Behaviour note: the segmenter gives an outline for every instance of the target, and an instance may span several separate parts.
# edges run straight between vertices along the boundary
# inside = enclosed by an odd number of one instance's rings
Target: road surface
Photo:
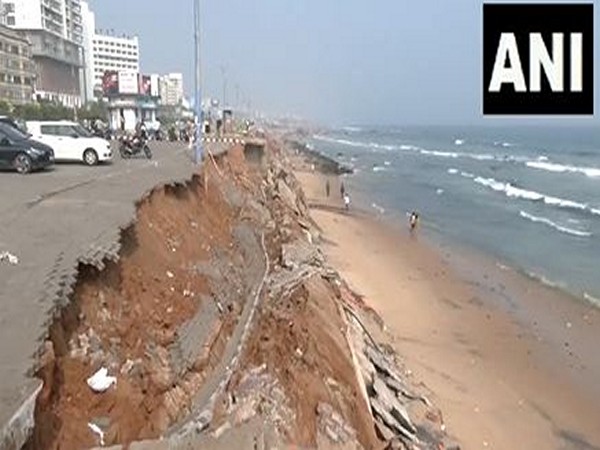
[[[186,147],[169,143],[152,143],[153,160],[141,158],[122,160],[117,154],[111,164],[89,167],[78,164],[56,165],[54,169],[25,176],[9,172],[0,172],[0,253],[6,250],[19,258],[19,263],[14,265],[0,261],[0,450],[6,445],[7,433],[14,433],[25,426],[16,418],[29,414],[22,409],[28,399],[32,400],[41,382],[31,377],[37,354],[45,337],[54,312],[67,300],[70,292],[69,285],[75,280],[78,261],[82,258],[101,261],[107,254],[118,252],[119,229],[130,223],[135,216],[135,202],[156,185],[189,179],[196,168]],[[215,153],[224,150],[219,144],[211,144]]]

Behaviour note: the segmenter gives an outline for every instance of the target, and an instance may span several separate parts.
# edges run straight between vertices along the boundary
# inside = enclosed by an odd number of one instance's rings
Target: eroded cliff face
[[[393,403],[402,398],[402,389],[376,384],[377,379],[403,381],[393,357],[368,340],[364,330],[357,322],[356,310],[371,316],[327,263],[318,247],[319,231],[310,218],[304,196],[277,142],[269,141],[263,149],[237,147],[216,161],[207,160],[202,172],[184,185],[158,187],[139,202],[136,222],[122,232],[119,260],[94,267],[82,264],[71,301],[51,325],[37,374],[45,383],[36,403],[36,428],[26,448],[79,449],[155,440],[161,438],[174,449],[206,436],[221,436],[258,419],[264,445],[268,429],[273,443],[292,443],[306,447],[380,448],[405,431],[404,442],[421,442],[413,423],[401,425],[405,411]],[[85,381],[99,369],[105,367],[117,382],[101,394],[93,391]],[[373,405],[373,400],[390,394],[393,398]],[[386,437],[380,430],[393,430]]]

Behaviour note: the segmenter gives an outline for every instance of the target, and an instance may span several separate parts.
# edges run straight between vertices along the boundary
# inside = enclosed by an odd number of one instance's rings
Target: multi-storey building
[[[6,25],[25,32],[32,45],[32,57],[36,66],[37,74],[34,90],[38,99],[57,101],[67,106],[79,106],[82,101],[80,82],[80,72],[82,65],[83,30],[81,0],[1,0]]]
[[[0,100],[6,101],[14,105],[31,102],[33,97],[33,89],[35,78],[35,69],[33,61],[31,58],[31,45],[27,38],[21,33],[11,29],[3,25],[0,25]]]
[[[92,59],[94,74],[94,87],[96,91],[101,88],[104,74],[108,71],[121,72],[121,71],[136,72],[140,72],[140,58],[138,37],[118,36],[111,35],[104,33],[96,33],[93,38]]]
[[[173,106],[180,105],[184,98],[183,81],[183,75],[180,73],[170,73],[160,78],[160,97],[163,105]]]

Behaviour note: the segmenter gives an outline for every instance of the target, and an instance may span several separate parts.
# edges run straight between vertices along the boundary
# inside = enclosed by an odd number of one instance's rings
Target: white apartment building
[[[94,100],[94,74],[93,47],[93,41],[95,34],[96,24],[94,12],[91,9],[87,1],[81,1],[82,11],[83,39],[83,52],[82,56],[83,68],[81,75],[81,79],[82,91],[84,95],[84,101],[86,102]]]
[[[97,32],[94,35],[92,43],[92,61],[94,77],[94,89],[101,89],[103,76],[106,71],[118,71],[139,72],[140,68],[140,62],[139,41],[137,36],[130,37],[126,36],[116,36]]]
[[[34,92],[40,98],[57,101],[69,106],[81,105],[80,71],[82,64],[83,27],[81,0],[0,0],[1,5],[4,16],[3,20],[6,25],[13,28],[25,31],[32,45],[32,57],[36,65],[37,73]]]
[[[183,75],[180,73],[170,73],[160,78],[159,90],[162,104],[172,106],[180,105],[184,98],[183,79]]]

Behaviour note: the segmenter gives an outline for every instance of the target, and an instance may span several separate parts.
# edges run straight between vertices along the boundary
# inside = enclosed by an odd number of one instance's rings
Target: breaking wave
[[[595,306],[600,307],[600,299],[595,297],[591,295],[586,292],[583,293],[583,298],[587,301],[591,303]]]
[[[560,225],[547,218],[543,217],[535,216],[524,211],[520,211],[519,215],[523,218],[535,223],[541,223],[546,225],[560,232],[579,237],[588,237],[593,236],[591,232],[573,229]]]
[[[474,182],[489,188],[497,192],[504,193],[507,197],[516,198],[537,202],[542,202],[545,204],[558,207],[583,211],[596,215],[600,215],[600,210],[590,207],[586,204],[571,200],[551,196],[513,186],[512,184],[499,181],[492,178],[484,178],[479,176],[474,178]]]
[[[464,144],[466,142],[462,139],[456,139],[454,142],[455,145],[460,146]]]
[[[543,170],[556,173],[578,173],[583,174],[591,178],[595,178],[600,177],[600,168],[592,167],[582,167],[567,165],[560,164],[547,161],[539,161],[530,161],[526,163],[526,166],[534,169]]]
[[[384,214],[386,209],[376,203],[372,203],[371,207],[372,206],[379,214]]]

